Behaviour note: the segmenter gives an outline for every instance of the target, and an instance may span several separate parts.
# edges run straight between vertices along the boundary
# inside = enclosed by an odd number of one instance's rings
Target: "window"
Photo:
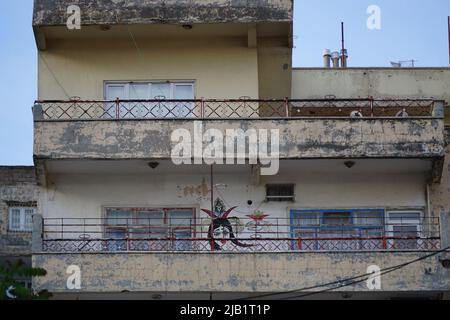
[[[322,220],[321,237],[348,237],[354,235],[355,231],[353,228],[353,221],[351,212],[344,212],[336,211],[338,212],[331,211],[333,212],[322,212]]]
[[[109,251],[128,250],[126,240],[130,240],[131,246],[131,250],[140,250],[144,251],[153,250],[173,250],[180,251],[189,249],[191,244],[188,240],[193,236],[195,223],[195,209],[175,209],[163,208],[159,209],[133,208],[109,208],[106,210],[105,237],[109,239],[108,248]]]
[[[179,81],[173,82],[167,81],[165,82],[109,82],[105,84],[105,97],[107,101],[122,100],[161,100],[160,102],[121,102],[117,110],[116,104],[112,103],[105,106],[108,117],[133,118],[179,118],[194,117],[194,112],[195,104],[188,100],[194,100],[194,82],[190,81]],[[163,100],[186,100],[177,102],[164,102]]]
[[[33,228],[32,221],[32,217],[35,212],[35,208],[19,207],[14,207],[9,209],[9,230],[19,232],[31,232]]]
[[[398,249],[403,249],[407,250],[412,249],[417,249],[418,247],[421,235],[421,219],[422,211],[389,211],[387,214],[387,234],[390,239],[389,242],[389,246]]]
[[[291,210],[291,231],[293,239],[301,239],[301,241],[294,241],[292,245],[294,249],[298,249],[301,244],[303,250],[358,250],[382,249],[383,242],[381,238],[384,232],[384,210],[376,209],[350,209],[348,210]],[[365,240],[368,238],[372,238],[372,240]]]
[[[266,185],[266,200],[269,202],[293,202],[295,199],[295,185],[291,184],[269,184],[271,185]]]

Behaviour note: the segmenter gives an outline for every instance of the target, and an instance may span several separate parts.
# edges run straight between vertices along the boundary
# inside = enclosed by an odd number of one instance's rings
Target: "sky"
[[[390,67],[390,61],[418,60],[414,64],[419,67],[431,67],[448,66],[447,18],[450,14],[450,0],[295,0],[294,31],[294,54],[293,63],[294,67],[321,67],[323,49],[340,50],[340,21],[345,22],[346,34],[346,45],[349,55],[348,67]],[[0,165],[32,165],[33,127],[31,107],[37,96],[37,52],[31,25],[33,0],[16,0],[14,1],[1,1],[0,8]],[[367,26],[367,20],[372,16],[366,12],[370,5],[376,5],[380,10],[380,28],[370,30]]]

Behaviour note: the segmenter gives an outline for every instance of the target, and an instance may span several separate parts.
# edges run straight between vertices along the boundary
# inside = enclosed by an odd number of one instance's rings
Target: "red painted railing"
[[[322,222],[312,223],[311,218],[300,219],[268,218],[261,220],[237,217],[230,217],[220,230],[226,233],[211,229],[213,221],[209,218],[193,219],[173,219],[161,223],[161,219],[140,219],[138,223],[132,219],[113,219],[51,218],[43,220],[43,252],[139,252],[162,251],[166,252],[177,251],[202,252],[269,252],[292,251],[370,251],[385,250],[389,251],[408,250],[439,250],[441,245],[439,226],[439,218],[429,217],[414,221],[410,219],[398,220],[393,224],[387,221],[379,222],[372,216],[358,216],[358,223],[342,223],[340,218],[334,222],[328,218],[326,225]]]

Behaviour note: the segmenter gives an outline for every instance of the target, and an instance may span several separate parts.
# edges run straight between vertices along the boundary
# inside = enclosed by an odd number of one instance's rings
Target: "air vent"
[[[270,185],[266,185],[266,201],[271,202],[291,202],[295,201],[295,185],[293,184],[268,184]]]

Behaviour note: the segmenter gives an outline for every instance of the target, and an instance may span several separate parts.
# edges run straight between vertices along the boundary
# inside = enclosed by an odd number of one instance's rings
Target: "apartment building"
[[[67,21],[77,10],[70,1],[35,0],[33,25],[39,53],[38,98],[34,106],[34,157],[39,187],[38,209],[33,219],[33,266],[47,269],[48,275],[32,280],[35,290],[48,289],[56,298],[225,299],[260,297],[279,298],[281,292],[296,290],[303,294],[319,293],[325,283],[341,281],[335,291],[308,296],[312,298],[447,298],[450,288],[449,253],[439,251],[449,246],[449,185],[444,110],[450,99],[450,69],[292,69],[293,9],[292,0],[236,1],[219,0],[209,1],[79,1],[80,28],[68,28]],[[179,138],[197,137],[199,128],[203,131],[279,132],[279,170],[270,176],[264,173],[267,163],[247,160],[240,164],[175,164],[173,160],[174,132],[184,133]],[[400,269],[381,276],[381,286],[349,280],[376,270]],[[207,148],[207,139],[200,140],[200,147]],[[274,153],[276,148],[271,144],[266,153]],[[251,138],[243,145],[251,150]]]

